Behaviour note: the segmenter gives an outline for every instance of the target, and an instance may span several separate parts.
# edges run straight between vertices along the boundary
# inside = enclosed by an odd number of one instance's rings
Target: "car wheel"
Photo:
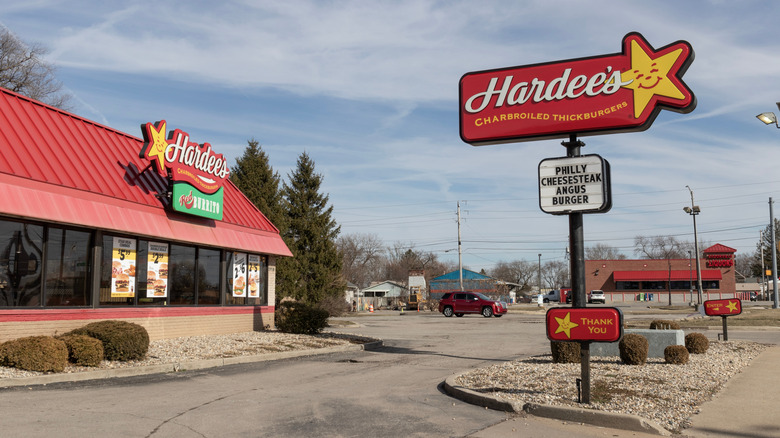
[[[482,311],[482,315],[487,318],[493,316],[493,312],[491,308],[489,307],[484,307]]]
[[[549,299],[544,299],[543,302],[545,303],[549,303]]]
[[[449,317],[453,316],[454,313],[452,307],[448,306],[443,309],[443,313],[445,317]]]
[[[457,317],[461,317],[465,314],[461,313],[456,313],[455,316]]]

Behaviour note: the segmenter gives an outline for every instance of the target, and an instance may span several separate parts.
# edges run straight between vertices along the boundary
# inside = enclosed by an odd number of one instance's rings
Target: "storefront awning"
[[[696,270],[672,270],[671,273],[667,270],[659,270],[657,271],[613,271],[613,277],[614,281],[669,281],[671,277],[671,281],[695,281],[696,277]],[[701,273],[702,280],[707,281],[716,281],[722,279],[722,275],[720,270],[702,270]]]
[[[103,230],[135,235],[153,240],[169,240],[187,244],[194,244],[281,256],[292,255],[278,233],[257,230],[228,223],[201,218],[188,218],[162,209],[61,186],[33,181],[0,173],[0,185],[3,191],[3,200],[0,204],[0,214],[15,217]]]

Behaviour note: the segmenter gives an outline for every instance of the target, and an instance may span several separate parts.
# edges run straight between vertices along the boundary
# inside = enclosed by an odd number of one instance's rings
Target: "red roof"
[[[224,184],[223,221],[218,221],[167,211],[157,194],[167,191],[167,181],[153,169],[143,172],[148,164],[139,155],[143,140],[0,88],[0,189],[3,193],[3,200],[0,204],[0,214],[134,234],[154,238],[284,256],[291,255],[274,225],[228,180]]]
[[[613,281],[668,281],[670,278],[670,272],[666,270],[648,271],[613,271]],[[671,270],[671,281],[689,281],[696,278],[696,272],[687,270]],[[720,270],[701,270],[701,277],[703,281],[722,280],[722,275]]]
[[[716,244],[704,250],[703,249],[703,253],[734,253],[738,250],[731,248],[721,244]]]

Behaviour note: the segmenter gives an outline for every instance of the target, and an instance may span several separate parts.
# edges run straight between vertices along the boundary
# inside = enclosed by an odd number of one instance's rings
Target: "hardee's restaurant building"
[[[292,255],[273,224],[229,181],[229,164],[206,143],[193,142],[185,131],[168,128],[165,121],[141,125],[143,139],[120,132],[0,88],[0,260],[0,342],[24,336],[59,334],[97,320],[118,319],[141,324],[153,339],[259,330],[274,324],[275,285],[275,259]]]

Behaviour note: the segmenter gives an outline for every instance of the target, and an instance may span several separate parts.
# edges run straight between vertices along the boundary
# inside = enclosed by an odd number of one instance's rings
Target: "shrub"
[[[68,360],[72,363],[83,366],[90,366],[94,367],[99,366],[104,356],[104,352],[103,343],[98,339],[85,335],[68,334],[57,337],[65,343],[68,350]]]
[[[665,362],[669,364],[687,364],[689,359],[689,355],[688,351],[685,346],[681,345],[668,345],[664,350],[664,354]]]
[[[651,322],[649,329],[665,330],[667,329],[672,330],[680,330],[680,326],[677,322],[668,320],[655,320]]]
[[[581,363],[581,346],[579,342],[567,342],[551,341],[551,350],[553,363]]]
[[[691,333],[685,336],[685,346],[688,352],[692,354],[705,354],[709,347],[709,341],[706,336],[700,333]]]
[[[3,365],[31,371],[48,372],[62,372],[68,361],[68,351],[65,343],[50,336],[31,336],[8,341],[0,345],[0,360]]]
[[[346,302],[342,296],[331,295],[325,297],[318,303],[319,307],[327,311],[330,317],[335,317],[342,316],[351,309],[350,303]]]
[[[623,363],[630,365],[642,365],[646,363],[649,346],[647,339],[641,335],[633,333],[625,334],[619,343],[620,357]]]
[[[124,321],[106,320],[88,324],[81,328],[72,331],[66,334],[73,335],[86,335],[97,339],[101,341],[104,349],[104,359],[109,360],[127,361],[143,359],[148,351],[149,343],[149,337],[145,328],[137,324]]]
[[[289,301],[284,301],[276,308],[275,317],[275,324],[278,330],[286,333],[301,334],[315,334],[319,333],[327,326],[328,312],[320,307],[301,302]]]

